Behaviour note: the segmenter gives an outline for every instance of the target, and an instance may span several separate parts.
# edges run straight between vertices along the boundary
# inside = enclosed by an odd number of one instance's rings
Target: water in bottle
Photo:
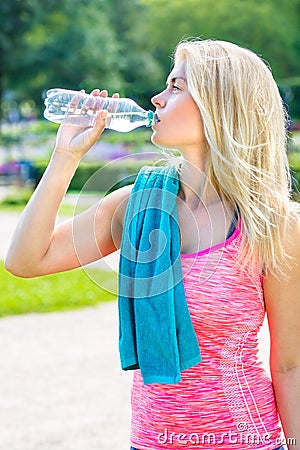
[[[83,127],[92,127],[95,123],[95,117],[99,110],[105,109],[108,110],[106,128],[122,132],[130,131],[138,127],[143,126],[152,127],[157,121],[157,117],[155,113],[151,111],[146,111],[131,99],[125,98],[114,98],[95,96],[81,92],[57,88],[49,90],[44,103],[46,107],[44,113],[44,117],[52,122]]]

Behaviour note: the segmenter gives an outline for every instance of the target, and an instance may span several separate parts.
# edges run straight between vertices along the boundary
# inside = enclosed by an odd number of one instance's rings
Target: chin
[[[153,134],[151,136],[151,141],[154,145],[159,146],[161,146],[162,145],[159,139],[159,137],[158,139],[155,132],[153,132]]]
[[[170,149],[175,147],[167,140],[165,140],[162,138],[160,138],[158,134],[154,131],[152,135],[151,136],[151,142],[155,145],[162,148],[168,148]]]

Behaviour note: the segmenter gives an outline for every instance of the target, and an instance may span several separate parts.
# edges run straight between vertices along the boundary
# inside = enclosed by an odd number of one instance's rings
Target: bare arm
[[[58,132],[55,149],[49,164],[42,179],[25,209],[15,232],[6,257],[5,265],[6,269],[17,276],[26,277],[31,277],[68,270],[98,259],[116,250],[115,242],[119,241],[120,229],[116,212],[119,205],[127,195],[126,189],[122,189],[104,198],[101,202],[78,216],[56,226],[57,212],[81,158],[99,138],[105,126],[106,112],[101,112],[98,117],[94,127],[86,129],[69,126],[61,126]],[[93,91],[94,95],[107,96],[106,91]]]
[[[288,252],[293,258],[285,279],[277,279],[273,276],[267,276],[264,280],[264,291],[271,341],[270,366],[272,378],[278,410],[283,427],[286,439],[293,438],[297,441],[288,443],[288,449],[300,450],[300,295],[300,223],[298,219],[294,225],[287,247]]]

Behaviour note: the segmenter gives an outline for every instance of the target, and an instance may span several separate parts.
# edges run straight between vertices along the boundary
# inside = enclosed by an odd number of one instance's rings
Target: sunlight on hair
[[[243,252],[240,256],[240,261],[246,264],[254,260],[259,261],[263,270],[280,274],[289,260],[283,246],[283,237],[290,234],[285,230],[292,225],[292,216],[299,212],[299,206],[291,201],[291,179],[287,155],[287,115],[278,88],[267,63],[257,55],[251,51],[229,42],[213,40],[193,40],[181,42],[177,47],[174,56],[175,61],[185,61],[188,88],[200,111],[203,121],[206,138],[210,149],[207,164],[207,172],[208,182],[215,186],[221,197],[237,206],[242,220],[244,232],[244,241]]]

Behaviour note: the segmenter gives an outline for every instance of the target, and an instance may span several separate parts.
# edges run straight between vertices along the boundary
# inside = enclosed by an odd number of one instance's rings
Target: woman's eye
[[[172,90],[175,91],[180,91],[180,88],[178,86],[174,85],[173,84]]]

